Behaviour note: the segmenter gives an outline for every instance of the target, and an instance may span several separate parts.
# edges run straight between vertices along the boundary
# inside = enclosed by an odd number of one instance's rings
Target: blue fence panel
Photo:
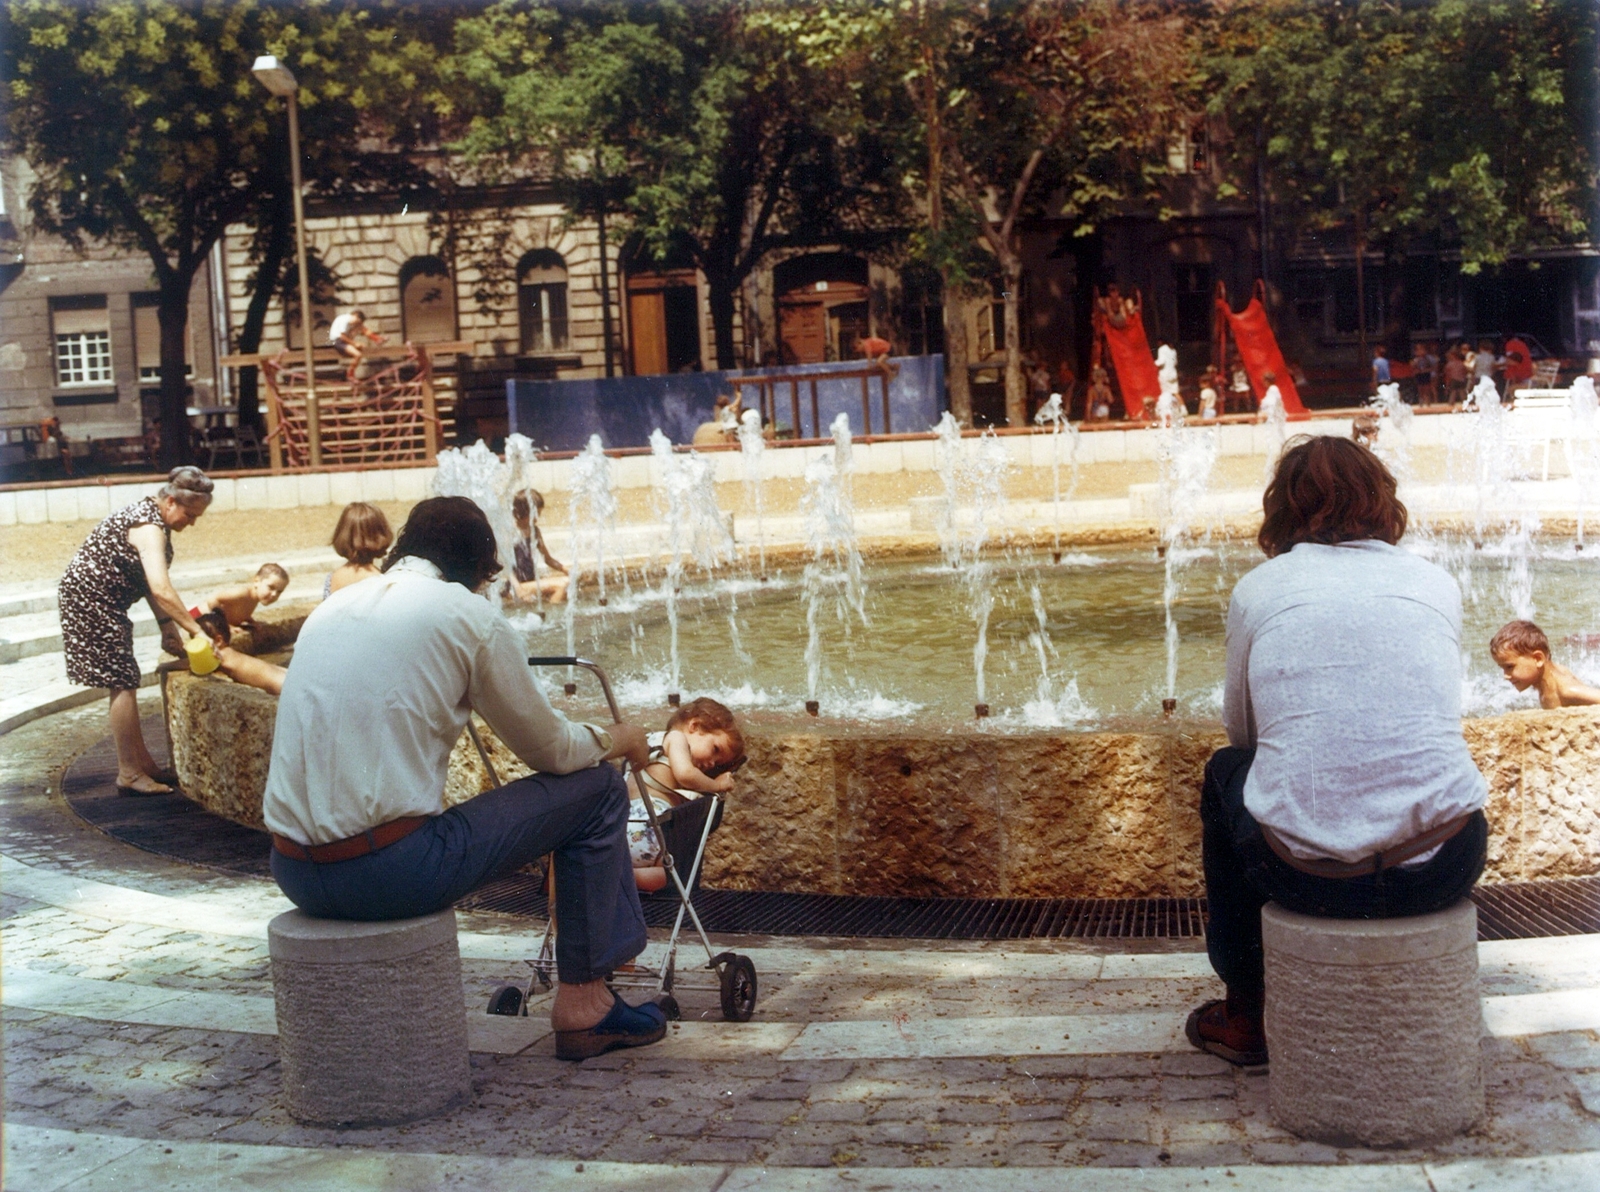
[[[734,392],[731,378],[738,375],[815,375],[861,367],[861,361],[750,370],[556,381],[507,380],[509,430],[527,436],[541,451],[581,451],[591,435],[599,433],[605,448],[645,447],[653,430],[659,428],[676,444],[689,444],[697,426],[711,419],[718,394]],[[927,431],[937,422],[945,407],[943,355],[893,358],[900,371],[890,381],[891,429],[896,432]],[[818,380],[818,407],[821,436],[838,412],[848,413],[853,433],[862,434],[860,379]],[[801,434],[816,438],[820,431],[812,426],[809,381],[801,380]],[[788,384],[776,384],[776,424],[786,428],[792,420]],[[882,433],[882,383],[874,377],[870,384],[873,432]],[[744,386],[746,406],[755,407],[758,390]]]

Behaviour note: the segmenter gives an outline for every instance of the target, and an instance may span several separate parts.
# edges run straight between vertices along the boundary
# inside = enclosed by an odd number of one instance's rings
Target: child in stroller
[[[702,696],[679,708],[670,718],[665,732],[651,739],[652,759],[641,775],[658,814],[708,793],[724,794],[733,788],[733,774],[745,760],[742,735],[730,710],[718,702]],[[652,893],[665,887],[668,879],[662,861],[663,844],[650,824],[641,797],[635,796],[630,804],[628,839],[638,889]]]

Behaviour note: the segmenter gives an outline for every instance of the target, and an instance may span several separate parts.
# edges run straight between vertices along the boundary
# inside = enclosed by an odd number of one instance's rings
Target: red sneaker
[[[1190,1042],[1198,1049],[1218,1056],[1237,1066],[1257,1066],[1269,1062],[1261,1013],[1230,1012],[1226,1001],[1219,999],[1204,1003],[1189,1015],[1186,1025],[1186,1034]]]

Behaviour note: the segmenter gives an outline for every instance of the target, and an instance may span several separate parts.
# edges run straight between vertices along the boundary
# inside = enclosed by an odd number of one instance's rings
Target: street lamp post
[[[314,365],[313,321],[306,254],[297,104],[298,83],[289,68],[272,55],[261,55],[256,60],[251,71],[271,94],[287,99],[293,200],[300,296],[302,337],[307,384],[306,405],[310,463],[312,467],[321,467],[320,417]]]

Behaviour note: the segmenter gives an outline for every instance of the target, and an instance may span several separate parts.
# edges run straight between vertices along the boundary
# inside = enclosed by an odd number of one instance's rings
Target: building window
[[[426,344],[454,341],[457,335],[457,317],[454,281],[445,262],[437,256],[414,257],[403,265],[399,274],[402,314],[402,335],[405,342]]]
[[[1006,311],[1004,283],[997,279],[991,282],[991,296],[987,310],[979,312],[978,327],[977,359],[986,359],[1005,350],[1006,324]]]
[[[113,384],[113,379],[108,310],[105,295],[52,299],[50,303],[57,383],[61,387]]]
[[[936,272],[928,269],[912,268],[903,273],[904,300],[909,351],[911,355],[930,355],[942,353],[945,349],[941,280]]]
[[[537,249],[524,255],[518,266],[520,349],[525,354],[542,353],[565,350],[568,342],[567,291],[567,271],[561,255],[549,249]]]
[[[1209,141],[1205,122],[1200,120],[1169,137],[1167,147],[1169,171],[1174,174],[1192,174],[1205,172],[1209,164]]]
[[[155,293],[131,294],[133,313],[135,348],[140,383],[155,383],[160,381],[160,331],[158,310],[159,295]],[[192,347],[186,324],[184,341],[185,376],[193,376]]]

